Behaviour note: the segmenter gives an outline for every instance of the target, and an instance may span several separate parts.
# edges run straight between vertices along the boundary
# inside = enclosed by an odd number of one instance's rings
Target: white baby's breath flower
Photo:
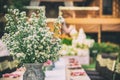
[[[17,52],[16,57],[20,58],[18,57],[23,57],[24,55],[24,53],[18,53]]]
[[[40,14],[33,13],[29,19],[26,15],[26,12],[18,12],[20,11],[10,9],[9,11],[13,14],[7,14],[6,17],[7,23],[5,29],[6,30],[7,30],[9,34],[6,34],[6,32],[2,38],[2,39],[7,45],[9,50],[12,55],[17,55],[15,56],[19,57],[20,61],[27,62],[35,62],[37,61],[41,63],[41,62],[45,62],[48,59],[52,59],[53,61],[53,57],[57,56],[55,55],[51,55],[52,53],[57,54],[57,53],[60,48],[60,40],[57,39],[59,38],[54,38],[53,34],[47,26],[46,28],[46,19],[43,14],[39,13]],[[27,59],[32,58],[30,59],[34,61],[27,60]],[[12,15],[16,15],[15,17]],[[13,20],[16,19],[16,21]]]

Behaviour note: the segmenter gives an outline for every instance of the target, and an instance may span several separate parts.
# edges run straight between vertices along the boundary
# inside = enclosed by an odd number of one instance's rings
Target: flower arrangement
[[[54,37],[54,33],[50,31],[46,24],[46,18],[44,12],[44,10],[40,10],[36,12],[38,13],[32,13],[30,17],[27,17],[26,12],[21,12],[17,9],[9,9],[8,11],[9,13],[5,15],[6,21],[7,21],[5,29],[6,32],[2,38],[2,41],[7,44],[7,46],[9,50],[12,55],[23,63],[33,63],[37,62],[42,63],[47,62],[45,61],[50,60],[54,61],[59,55],[60,54],[57,54],[61,47],[61,41],[58,37]]]

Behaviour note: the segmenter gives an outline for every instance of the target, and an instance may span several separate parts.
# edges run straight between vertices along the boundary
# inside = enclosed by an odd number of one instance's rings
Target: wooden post
[[[102,28],[102,24],[100,24],[100,26],[98,28],[98,43],[101,43],[101,34]]]
[[[113,12],[112,10],[113,14],[113,17],[116,17],[116,7],[117,3],[116,5],[116,0],[113,0],[113,4],[112,2],[113,8],[112,6]]]
[[[100,0],[100,13],[99,11],[100,17],[102,17],[102,13],[103,7],[102,8],[103,2],[104,1]]]

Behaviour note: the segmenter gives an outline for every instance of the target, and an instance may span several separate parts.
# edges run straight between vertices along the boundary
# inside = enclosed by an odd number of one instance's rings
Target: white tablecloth
[[[46,75],[45,80],[66,80],[65,75],[65,62],[63,58],[60,58],[59,61],[55,62],[55,68],[51,71],[46,71],[45,73]]]

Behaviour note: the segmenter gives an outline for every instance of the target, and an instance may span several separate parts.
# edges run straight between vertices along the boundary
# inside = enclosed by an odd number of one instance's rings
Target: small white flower
[[[23,57],[24,55],[24,53],[17,53],[16,55],[19,59],[19,57]]]

